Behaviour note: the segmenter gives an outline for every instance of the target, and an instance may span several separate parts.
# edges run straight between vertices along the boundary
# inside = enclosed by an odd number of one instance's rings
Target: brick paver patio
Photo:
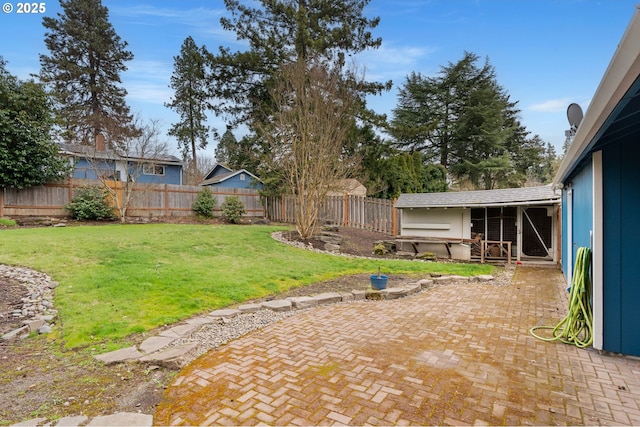
[[[558,269],[518,267],[509,287],[478,283],[442,286],[401,300],[339,304],[306,311],[248,335],[203,356],[181,371],[167,391],[153,421],[158,425],[491,425],[640,425],[640,360],[583,349],[557,342],[540,341],[529,334],[531,326],[557,324],[567,311],[565,285]]]

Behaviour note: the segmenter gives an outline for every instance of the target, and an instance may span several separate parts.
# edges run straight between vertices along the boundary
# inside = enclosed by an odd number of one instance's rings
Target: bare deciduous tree
[[[343,147],[350,131],[353,127],[353,110],[356,105],[356,92],[345,81],[338,68],[333,68],[316,60],[307,63],[300,61],[282,66],[271,89],[274,104],[268,124],[262,130],[270,145],[270,167],[280,172],[289,191],[295,198],[295,221],[297,230],[302,238],[311,238],[317,230],[320,205],[339,180],[348,176],[353,160],[345,157]]]
[[[138,117],[135,124],[141,131],[139,137],[124,139],[120,139],[117,145],[109,144],[108,140],[103,148],[98,142],[95,147],[91,147],[92,152],[88,154],[87,158],[103,188],[108,192],[119,215],[121,222],[125,222],[128,210],[134,200],[142,196],[153,182],[143,184],[138,182],[142,175],[159,166],[158,161],[167,157],[168,143],[159,139],[162,132],[160,120],[151,120],[147,123],[142,123]]]

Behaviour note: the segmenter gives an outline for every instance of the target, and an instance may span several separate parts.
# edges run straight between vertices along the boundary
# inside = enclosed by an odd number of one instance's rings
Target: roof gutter
[[[565,181],[579,162],[586,157],[588,151],[596,143],[598,138],[604,131],[603,127],[612,112],[640,74],[640,5],[637,5],[632,18],[624,34],[600,83],[581,123],[553,181],[554,189]]]
[[[480,203],[476,204],[454,205],[440,205],[418,206],[394,206],[398,209],[402,209],[441,208],[476,208],[493,207],[516,206],[528,206],[543,205],[556,204],[560,203],[560,198],[556,199],[533,201],[513,202],[499,203]]]

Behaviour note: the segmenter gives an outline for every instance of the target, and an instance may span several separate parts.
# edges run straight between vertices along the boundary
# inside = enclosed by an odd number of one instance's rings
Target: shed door
[[[553,218],[552,213],[548,207],[529,207],[522,210],[522,253],[526,256],[553,258],[551,250],[553,243]]]

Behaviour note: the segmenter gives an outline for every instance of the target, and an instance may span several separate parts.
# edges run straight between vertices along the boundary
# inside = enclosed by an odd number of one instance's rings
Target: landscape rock
[[[325,250],[333,253],[340,252],[340,245],[329,243],[325,243]]]
[[[366,291],[356,290],[354,290],[351,292],[354,298],[354,301],[358,301],[365,300],[366,298]]]
[[[29,328],[29,332],[37,332],[39,328],[41,328],[45,323],[45,321],[41,319],[37,320],[33,320],[25,322],[24,325],[28,327]]]
[[[291,311],[292,307],[292,302],[289,300],[275,300],[271,301],[267,301],[262,303],[263,308],[278,312],[282,312]]]
[[[249,313],[256,312],[263,308],[261,304],[252,303],[254,304],[245,304],[238,307],[238,310],[242,313]]]
[[[419,293],[422,289],[422,288],[421,284],[417,283],[413,283],[406,286],[409,295],[411,295]]]
[[[140,358],[143,354],[136,349],[137,348],[133,346],[98,355],[94,357],[106,364],[119,363],[126,361],[135,360]]]
[[[83,425],[88,421],[88,417],[83,415],[79,416],[73,416],[63,417],[59,419],[55,425],[55,427],[77,427]]]
[[[47,334],[52,332],[52,326],[48,324],[45,324],[38,328],[37,332],[40,334]]]
[[[210,313],[209,312],[209,317],[218,318],[225,318],[227,319],[235,317],[239,315],[240,311],[236,309],[223,309],[219,310],[216,310]]]
[[[162,348],[167,346],[173,342],[176,339],[174,338],[159,336],[154,336],[148,338],[142,342],[139,346],[140,351],[146,354],[152,353]]]
[[[152,353],[139,358],[140,362],[147,362],[163,366],[169,369],[181,369],[187,365],[192,358],[191,354],[197,351],[198,343],[186,343],[188,344],[177,345],[158,352]]]
[[[453,282],[453,280],[451,276],[437,276],[439,277],[435,277],[432,279],[434,284],[438,284],[441,285],[445,284],[449,284]]]
[[[27,326],[23,326],[15,330],[14,328],[14,330],[7,333],[2,336],[2,340],[6,341],[10,341],[17,338],[24,338],[28,336],[29,334],[29,327]]]
[[[16,427],[20,426],[21,427],[35,427],[40,425],[46,421],[48,420],[45,418],[35,418],[33,419],[27,420],[19,423],[13,424],[12,423],[11,427],[17,426]]]
[[[318,300],[313,297],[308,297],[302,296],[304,297],[299,297],[291,298],[291,302],[294,309],[300,310],[319,306],[318,305]]]
[[[153,416],[148,414],[134,413],[117,413],[112,415],[100,416],[93,418],[87,425],[87,427],[110,426],[121,426],[142,427],[151,426],[153,423]]]
[[[354,295],[351,293],[341,293],[342,301],[343,302],[355,301],[354,300]]]
[[[334,292],[328,292],[330,293],[325,293],[315,296],[318,302],[318,305],[323,305],[337,303],[342,301],[342,297],[341,294]]]
[[[380,292],[385,300],[389,300],[396,299],[407,296],[408,295],[408,291],[406,288],[402,287],[397,287],[399,288],[389,288],[381,290]]]
[[[417,282],[421,287],[423,290],[428,288],[434,284],[432,283],[434,283],[432,279],[422,279]]]
[[[162,332],[160,335],[167,337],[173,337],[177,338],[180,337],[187,336],[200,327],[200,325],[189,324],[183,324],[173,327],[168,330]]]

